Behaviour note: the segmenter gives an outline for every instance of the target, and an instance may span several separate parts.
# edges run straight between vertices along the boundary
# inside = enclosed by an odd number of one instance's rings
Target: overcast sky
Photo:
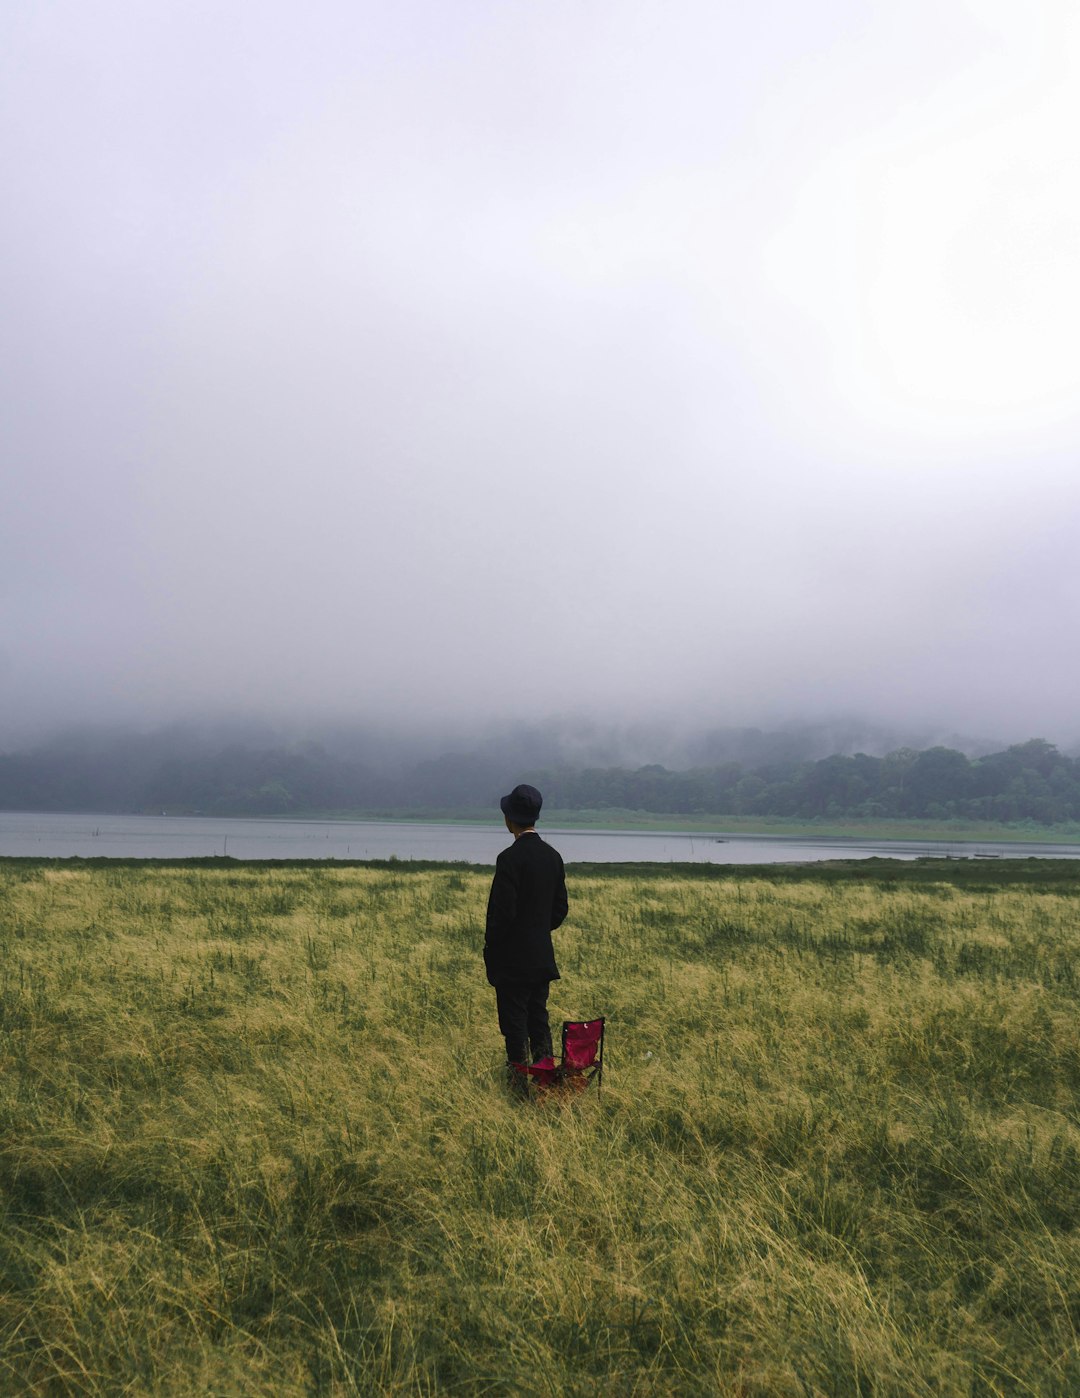
[[[154,0],[10,0],[0,11],[0,470],[0,735],[82,718],[151,722],[214,709],[431,721],[579,713],[761,723],[842,712],[992,735],[1076,741],[1080,583],[1080,9],[1069,0],[453,0]]]

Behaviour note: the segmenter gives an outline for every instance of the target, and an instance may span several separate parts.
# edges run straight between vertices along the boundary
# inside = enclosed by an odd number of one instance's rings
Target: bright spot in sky
[[[987,43],[981,57],[919,102],[907,102],[884,123],[858,133],[807,172],[792,218],[773,241],[771,269],[779,290],[813,322],[812,338],[823,339],[835,386],[853,412],[881,428],[967,441],[1052,430],[1077,413],[1080,377],[1080,195],[1075,145],[1080,124],[1080,86],[1075,80],[1080,49],[1080,11],[1070,5],[1015,6],[982,2],[967,6],[986,28]]]

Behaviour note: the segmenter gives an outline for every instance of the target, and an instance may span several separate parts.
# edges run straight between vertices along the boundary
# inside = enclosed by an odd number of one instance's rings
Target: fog
[[[472,732],[513,720],[697,727],[842,716],[919,731],[1076,741],[1080,393],[1079,15],[1071,4],[994,0],[763,0],[758,4],[529,0],[170,3],[59,0],[0,12],[0,155],[7,208],[0,226],[0,694],[0,743],[82,722],[163,724],[190,714]]]

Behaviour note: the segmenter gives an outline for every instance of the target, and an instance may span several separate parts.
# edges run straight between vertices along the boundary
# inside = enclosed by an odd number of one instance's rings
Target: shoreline
[[[684,815],[616,810],[569,811],[555,807],[542,815],[538,829],[588,833],[700,835],[720,840],[732,839],[884,841],[917,844],[929,841],[959,844],[1051,844],[1080,846],[1080,825],[1017,826],[991,822],[908,820],[821,821],[791,817],[745,817],[719,814]],[[263,814],[232,814],[187,811],[135,812],[77,810],[3,810],[2,816],[154,819],[158,818],[246,822],[338,825],[371,824],[456,826],[478,829],[499,827],[499,818],[470,812],[439,811],[429,812],[342,811]]]

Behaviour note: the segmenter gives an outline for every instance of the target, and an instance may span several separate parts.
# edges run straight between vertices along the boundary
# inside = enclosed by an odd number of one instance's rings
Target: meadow
[[[442,865],[270,865],[3,860],[0,869],[0,1390],[6,1394],[649,1395],[1074,1395],[1080,1392],[1080,866],[1042,861],[742,868],[571,866],[571,918],[556,936],[563,979],[552,987],[553,1017],[609,1016],[603,1091],[518,1104],[505,1093],[493,999],[479,960],[489,871]]]

